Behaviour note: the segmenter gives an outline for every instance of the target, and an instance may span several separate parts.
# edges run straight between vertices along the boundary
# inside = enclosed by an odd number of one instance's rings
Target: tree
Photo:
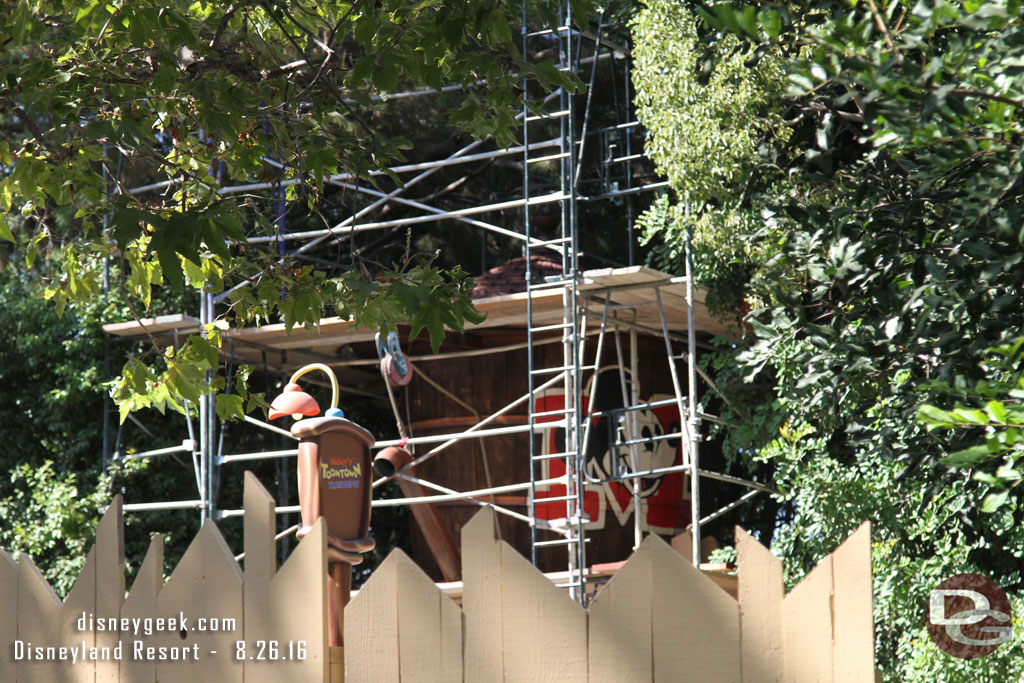
[[[279,197],[304,201],[309,216],[329,227],[339,222],[326,179],[343,171],[363,183],[379,182],[371,173],[402,157],[411,142],[378,126],[379,99],[400,89],[464,84],[463,93],[451,103],[450,121],[473,134],[509,143],[522,77],[534,79],[547,88],[576,83],[547,60],[534,64],[522,58],[510,26],[519,22],[520,3],[407,2],[403,0],[336,2],[240,2],[228,5],[204,2],[74,3],[51,1],[6,3],[0,15],[6,29],[2,59],[0,166],[0,210],[9,214],[0,228],[0,239],[14,243],[31,268],[40,250],[59,250],[61,261],[44,292],[59,307],[96,296],[103,288],[104,264],[114,262],[125,299],[139,318],[157,286],[190,287],[215,294],[233,287],[225,317],[238,325],[280,318],[290,327],[313,327],[327,308],[385,332],[400,322],[411,323],[413,335],[426,328],[436,348],[448,327],[457,329],[477,315],[466,297],[471,280],[457,267],[443,271],[429,258],[408,254],[396,264],[329,277],[325,271],[244,246],[247,236],[277,234],[281,215],[256,195],[223,193],[229,182],[272,179]],[[114,392],[125,414],[142,406],[182,408],[182,402],[223,386],[223,377],[208,383],[204,372],[216,371],[217,333],[212,327],[174,351],[155,347],[156,363],[130,362]],[[239,414],[260,402],[220,401],[221,413]],[[550,13],[546,3],[536,3],[531,13]],[[586,17],[586,2],[578,2],[577,16]]]
[[[1020,609],[1021,508],[1014,484],[1020,477],[1017,423],[1006,419],[1019,403],[1022,278],[1022,158],[1024,87],[1024,31],[1019,2],[934,2],[795,2],[771,5],[730,2],[685,9],[677,3],[652,2],[637,20],[638,39],[650,61],[638,59],[637,88],[658,164],[672,180],[679,205],[689,196],[693,224],[701,232],[704,282],[713,289],[738,290],[751,309],[749,343],[720,365],[719,385],[748,400],[749,424],[725,436],[737,454],[771,463],[787,508],[774,543],[795,580],[864,518],[874,522],[877,659],[888,680],[1005,680],[1021,675],[1019,643],[977,662],[956,662],[937,651],[924,632],[927,593],[942,578],[965,570],[987,574],[1009,590]],[[686,219],[667,199],[643,221],[650,237],[671,250]],[[693,55],[677,69],[658,70],[658,55],[687,53]],[[686,139],[666,136],[668,116],[688,118]],[[934,429],[969,424],[992,431],[982,453],[971,430]],[[713,162],[686,158],[702,146],[725,151]],[[728,90],[743,81],[740,111]],[[667,115],[659,102],[672,101],[676,109]],[[695,192],[702,184],[717,188],[713,194]]]

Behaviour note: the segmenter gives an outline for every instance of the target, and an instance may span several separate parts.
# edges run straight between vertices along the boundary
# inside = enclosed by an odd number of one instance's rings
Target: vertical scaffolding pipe
[[[584,549],[584,498],[580,472],[583,466],[583,454],[580,448],[580,426],[582,421],[580,401],[581,391],[580,373],[581,367],[578,345],[580,341],[580,321],[577,313],[578,235],[575,172],[576,161],[575,148],[576,121],[573,96],[567,89],[561,88],[561,109],[568,114],[560,120],[562,153],[561,188],[564,196],[562,218],[563,238],[567,238],[571,250],[563,258],[563,271],[571,282],[563,291],[563,321],[566,325],[563,338],[565,366],[572,366],[572,378],[567,377],[565,397],[571,397],[572,405],[566,432],[566,451],[572,454],[567,460],[567,495],[575,496],[571,502],[572,510],[568,523],[575,527],[573,535],[575,542],[569,546],[570,584],[570,595],[581,604],[585,604],[585,593],[583,589]],[[573,68],[573,16],[571,3],[563,3],[564,51],[560,54],[563,68]]]
[[[700,559],[700,498],[699,455],[698,451],[699,433],[699,420],[697,410],[696,365],[695,352],[695,331],[693,265],[692,225],[689,219],[689,206],[687,198],[684,207],[686,222],[686,291],[688,330],[687,334],[688,344],[687,354],[688,372],[689,416],[688,414],[690,448],[691,514],[693,545],[693,562],[695,567],[699,567]]]
[[[531,562],[535,567],[538,562],[537,551],[538,533],[536,523],[536,442],[534,410],[534,356],[532,323],[533,305],[531,289],[532,279],[532,269],[530,255],[530,218],[529,199],[530,195],[529,176],[529,118],[528,114],[529,88],[528,80],[524,77],[522,81],[523,105],[522,109],[523,179],[523,229],[525,238],[523,252],[526,259],[525,275],[527,294],[527,363],[528,390],[529,460],[530,487],[529,492],[529,508],[531,541]],[[528,0],[522,0],[522,24],[521,28],[522,52],[524,56],[528,54]]]
[[[676,358],[673,353],[671,340],[668,329],[660,288],[656,287],[655,292],[660,322],[677,408],[680,418],[681,431],[685,434],[687,447],[684,452],[686,456],[684,465],[689,465],[691,474],[691,488],[693,480],[692,476],[699,473],[694,463],[693,438],[690,428],[690,422],[685,418],[689,414],[683,404],[682,391],[675,362]],[[699,565],[699,535],[694,534],[694,548],[697,548],[695,566]],[[688,314],[688,321],[692,326],[692,309]],[[693,495],[691,491],[691,515],[693,510]],[[687,402],[692,404],[692,393]]]
[[[638,337],[636,327],[630,327],[630,358],[631,380],[630,385],[631,393],[629,405],[640,405],[640,399],[638,348]],[[643,539],[641,514],[642,500],[640,496],[641,480],[637,479],[632,482],[634,486],[634,533],[635,539],[634,550],[638,549]],[[630,433],[629,440],[635,440],[641,437],[638,425],[638,415],[636,411],[629,411],[627,418],[630,422]],[[634,454],[634,463],[638,460],[635,455],[638,444],[634,444],[630,446]],[[636,324],[637,311],[633,309],[632,313],[633,321]]]
[[[207,478],[204,511],[206,519],[213,519],[215,508],[216,487],[218,469],[215,461],[217,425],[217,415],[215,405],[215,395],[211,393],[203,397],[207,403],[207,421],[206,428]],[[212,323],[215,318],[214,294],[210,293],[205,293],[208,323]],[[208,381],[212,381],[215,369],[207,372]]]
[[[628,262],[629,267],[635,265],[635,261],[633,229],[633,194],[625,197],[627,213],[627,228]],[[624,123],[631,121],[630,102],[630,74],[629,61],[627,60],[624,67],[625,113]],[[632,157],[631,137],[632,129],[627,128],[622,131],[625,136],[626,157]],[[626,190],[630,189],[632,185],[632,161],[626,161]],[[614,83],[614,62],[612,68],[612,79]]]
[[[208,516],[207,491],[208,481],[208,469],[211,461],[210,454],[210,444],[208,438],[208,422],[209,406],[208,396],[201,396],[199,400],[199,475],[199,498],[201,502],[200,513],[200,522],[204,524]],[[204,291],[200,295],[200,322],[203,327],[210,322],[209,309],[209,299]]]

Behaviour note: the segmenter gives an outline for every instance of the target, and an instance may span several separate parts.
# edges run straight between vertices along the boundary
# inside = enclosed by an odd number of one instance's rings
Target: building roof
[[[470,293],[471,298],[478,299],[515,293],[525,291],[527,261],[526,257],[518,257],[492,269],[477,277],[477,285]],[[531,276],[535,282],[541,282],[547,277],[556,277],[562,275],[562,263],[560,258],[554,251],[551,255],[535,254],[530,256]]]

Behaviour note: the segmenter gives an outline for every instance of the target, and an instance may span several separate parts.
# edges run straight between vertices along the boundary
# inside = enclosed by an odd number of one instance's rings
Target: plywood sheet
[[[230,330],[225,333],[225,338],[254,343],[277,349],[315,349],[373,340],[374,331],[352,326],[350,321],[337,317],[328,317],[311,333],[299,327],[289,332],[283,324],[265,325],[261,327]],[[528,294],[521,292],[479,299],[474,302],[479,312],[486,314],[486,320],[479,324],[466,324],[466,331],[507,326],[525,327]],[[580,291],[593,293],[603,300],[602,288],[668,280],[670,275],[642,266],[625,268],[587,271],[582,274]],[[662,298],[669,330],[686,330],[687,322],[684,285],[662,286]],[[562,321],[562,292],[556,289],[533,292],[534,324],[548,324]],[[720,321],[710,316],[704,304],[705,293],[698,289],[695,293],[695,322],[699,330],[734,337],[738,332],[731,323]],[[613,292],[611,299],[614,303],[654,302],[653,288],[643,288]],[[656,305],[646,305],[636,308],[639,324],[660,330],[660,320]],[[597,316],[591,316],[591,325],[599,325],[601,305],[594,304]],[[130,329],[134,322],[118,324]]]
[[[461,612],[408,557],[404,552],[395,549],[386,561],[395,563],[397,591],[398,635],[402,683],[434,683],[438,681],[462,681],[462,633]]]
[[[786,652],[786,683],[832,683],[833,677],[832,609],[831,604],[833,577],[832,555],[825,557],[800,583],[787,594],[783,602],[783,621],[784,645]]]
[[[322,683],[330,670],[327,649],[326,538],[323,520],[319,520],[298,545],[279,572],[276,567],[274,500],[251,472],[247,472],[245,478],[244,501],[246,512],[244,523],[245,536],[244,637],[247,647],[258,653],[259,642],[277,641],[281,659],[275,662],[243,659],[245,683],[276,683],[283,680],[296,683]]]
[[[619,683],[623,681],[653,682],[652,617],[652,604],[655,598],[651,589],[652,543],[649,536],[589,605],[588,652],[590,683]]]
[[[495,513],[487,507],[479,511],[462,530],[462,549],[464,589],[462,603],[465,622],[464,674],[465,680],[480,683],[497,683],[504,680],[504,669],[502,639],[503,624],[502,605],[502,566],[500,548],[495,539]]]
[[[161,683],[193,683],[197,680],[214,680],[225,683],[241,683],[243,669],[236,660],[235,644],[241,634],[239,629],[243,622],[242,572],[215,524],[208,522],[203,525],[158,596],[156,616],[168,619],[185,617],[185,628],[176,633],[165,632],[141,639],[144,647],[166,648],[167,657],[185,653],[185,648],[193,648],[186,661],[157,661],[157,680]],[[235,630],[205,631],[199,629],[199,619],[235,619]],[[153,652],[159,658],[160,650]]]
[[[504,669],[506,681],[548,680],[569,683],[587,681],[587,618],[584,609],[570,598],[568,592],[558,588],[506,542],[500,542],[502,580],[501,593],[502,597]]]
[[[164,538],[158,534],[152,537],[148,550],[129,593],[121,609],[121,617],[129,619],[142,619],[152,617],[157,614],[157,598],[163,586]],[[121,680],[136,683],[156,683],[156,662],[146,661],[137,661],[132,658],[132,641],[137,637],[131,632],[120,632],[119,636],[123,648],[128,648],[128,654],[122,658],[120,669]]]
[[[140,321],[133,320],[124,322],[104,324],[104,331],[115,336],[135,336],[148,333],[153,334],[176,330],[187,332],[196,332],[201,328],[200,320],[194,317],[182,314],[173,314],[152,318],[145,318]]]
[[[874,663],[873,649],[874,645],[872,595],[871,539],[869,523],[865,523],[832,554],[834,605],[834,674],[836,683],[855,683],[872,679]]]
[[[0,653],[0,681],[14,681],[16,677],[17,665],[13,659],[13,652],[14,642],[18,637],[18,594],[19,574],[18,565],[6,551],[0,548],[0,603],[3,607],[0,611],[0,645],[3,649]]]
[[[346,607],[344,626],[345,658],[345,683],[397,683],[401,680],[400,669],[397,597],[397,566],[389,557],[373,573],[358,593]]]
[[[58,680],[68,683],[92,683],[95,679],[95,662],[84,658],[84,651],[96,647],[96,631],[86,623],[84,629],[79,631],[77,621],[82,616],[95,615],[97,574],[97,549],[95,545],[88,553],[85,564],[63,605],[57,622],[58,640],[48,644],[76,648],[80,654],[77,662],[72,659],[62,661],[59,666],[61,673]]]
[[[18,569],[18,638],[28,648],[52,646],[57,647],[61,645],[61,601],[28,555],[23,554],[19,556]],[[58,661],[42,661],[23,659],[17,665],[18,681],[62,681],[63,668]]]
[[[652,618],[654,679],[659,681],[739,683],[741,676],[739,652],[739,610],[737,602],[657,536],[652,535],[648,538],[652,547],[652,590],[655,596]]]
[[[782,645],[782,606],[784,595],[782,564],[759,541],[737,526],[735,532],[739,583],[738,588],[740,609],[742,670],[744,683],[781,683],[785,672],[785,660]]]
[[[125,589],[122,496],[117,494],[98,525],[95,544],[96,558],[96,574],[95,615],[108,619],[118,617],[125,597]],[[96,683],[117,683],[119,679],[120,662],[112,659],[96,661]],[[120,640],[118,631],[103,630],[95,632],[95,643],[97,648],[115,648]]]

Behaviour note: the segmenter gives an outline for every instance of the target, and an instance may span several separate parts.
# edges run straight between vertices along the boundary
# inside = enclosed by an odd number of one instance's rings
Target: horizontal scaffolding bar
[[[604,411],[595,411],[589,415],[594,418],[614,415],[620,413],[624,412],[648,409],[676,404],[677,400],[673,398],[629,406],[621,408],[617,408]],[[683,397],[684,405],[688,397]]]
[[[577,201],[592,201],[623,196],[636,194],[640,193],[669,187],[670,184],[667,180],[662,182],[654,183],[641,186],[596,195],[586,196],[581,196],[577,197]]]
[[[443,360],[454,358],[462,358],[510,352],[527,348],[530,344],[524,342],[514,344],[441,353],[428,355],[412,356],[406,357],[414,363]],[[371,366],[379,367],[381,361],[376,358],[367,358],[342,361],[327,361],[326,364],[332,367]],[[562,342],[561,337],[552,337],[545,339],[534,341],[533,346],[537,346]],[[587,332],[587,336],[599,334],[599,330],[591,330]]]
[[[530,122],[538,120],[562,118],[569,114],[569,110],[559,110],[561,111],[550,112],[526,117],[525,121]]]
[[[514,425],[503,427],[471,431],[467,430],[462,432],[418,437],[412,437],[404,441],[400,440],[378,441],[372,448],[384,448],[392,446],[400,446],[408,444],[426,444],[452,440],[469,439],[529,432],[532,431],[530,425]],[[533,430],[542,431],[566,426],[565,421],[556,421],[539,423],[532,428]]]
[[[618,447],[622,447],[641,444],[674,439],[681,439],[686,435],[682,432],[675,432],[673,433],[652,437],[634,439],[621,442],[616,442],[614,445]]]
[[[548,155],[539,157],[527,159],[527,163],[536,163],[562,159],[567,158],[571,155],[568,153],[560,153],[556,154]]]
[[[220,519],[229,517],[244,516],[246,510],[242,509],[225,509],[215,511],[215,519]],[[302,512],[300,506],[295,505],[293,506],[277,506],[274,508],[275,514],[290,514]]]
[[[181,445],[128,454],[121,454],[120,457],[124,459],[134,459],[151,457],[181,452],[192,452],[196,449],[197,444],[191,440],[184,440]],[[117,459],[117,454],[114,459]]]
[[[538,423],[532,427],[527,424],[452,433],[408,438],[404,441],[400,439],[394,440],[378,441],[371,447],[376,450],[394,446],[427,444],[506,435],[535,431],[539,432],[561,427],[565,427],[565,420]],[[257,452],[220,456],[215,459],[216,464],[221,465],[233,462],[280,458],[296,456],[299,449],[286,449],[282,450]]]
[[[286,436],[294,440],[298,440],[298,438],[292,435],[289,431],[247,415],[243,418],[248,423],[253,424],[263,429],[282,435]],[[378,365],[380,361],[373,361]]]
[[[497,512],[529,524],[534,524],[534,518],[527,516],[491,502],[486,501],[475,498],[466,499],[482,507],[488,507]],[[444,494],[458,494],[459,492],[414,476],[399,472],[396,476],[403,479],[440,492]]]
[[[332,180],[330,183],[360,192],[406,205],[435,214],[443,214],[445,210],[399,196],[391,196],[387,193],[346,182]],[[493,224],[461,216],[456,219],[467,224],[487,230],[491,232],[522,241],[529,241],[532,246],[541,246],[543,243],[535,238],[529,238],[525,235]],[[555,248],[558,252],[564,254],[564,249]]]
[[[202,509],[205,505],[204,501],[200,500],[186,500],[182,501],[174,501],[150,503],[128,504],[124,504],[122,508],[123,512],[137,512],[161,510],[190,509]]]
[[[553,503],[573,501],[577,500],[578,496],[574,493],[569,495],[548,497],[539,498],[535,498],[534,503],[537,505],[549,503]]]
[[[559,452],[547,454],[536,455],[531,459],[535,462],[540,461],[558,459],[563,459],[569,457],[576,457],[576,453],[572,452]]]
[[[586,476],[588,484],[597,484],[626,481],[678,472],[689,471],[691,466],[686,464],[670,467],[653,469],[621,476],[597,479]],[[778,495],[778,491],[760,483],[706,470],[699,470],[700,476],[725,482],[748,487],[757,490]]]
[[[387,507],[419,504],[476,498],[490,495],[527,490],[532,486],[567,485],[567,478],[565,476],[538,481],[533,484],[527,482],[494,487],[452,494],[447,494],[409,498],[383,499],[373,500],[371,504],[374,507]]]
[[[763,493],[763,491],[755,489],[746,493],[738,499],[730,503],[702,518],[699,523],[699,526],[703,526],[707,523],[722,516],[745,503],[757,495]],[[685,528],[689,529],[692,528],[692,523]]]
[[[436,214],[352,225],[336,228],[288,233],[282,235],[266,236],[248,238],[246,242],[251,244],[275,242],[282,240],[297,240],[335,235],[340,236],[349,233],[426,223],[445,219],[522,207],[527,205],[532,206],[569,200],[570,196],[559,192],[542,196],[513,200],[486,205],[482,205]]]
[[[367,175],[376,176],[386,175],[390,172],[403,173],[491,159],[496,157],[520,154],[526,149],[536,150],[559,146],[560,142],[557,138],[531,143],[527,146],[517,146],[469,155],[447,158],[439,160],[400,165],[384,170],[372,170]],[[300,177],[280,180],[226,186],[218,189],[218,194],[223,196],[238,193],[287,187],[305,182]],[[164,189],[182,182],[183,178],[174,178],[130,189],[127,194],[134,195],[156,190]],[[327,182],[351,180],[358,178],[355,174],[342,173],[328,177]],[[286,165],[274,159],[264,157],[265,161],[278,168],[284,169]]]
[[[530,400],[534,394],[526,393],[506,405],[467,429],[464,433],[471,433],[475,432],[520,404]],[[431,458],[458,441],[458,439],[452,438],[437,446],[403,467],[402,471],[411,470],[421,463]],[[556,383],[559,378],[557,376],[546,381],[539,386],[534,388],[533,392],[540,392]],[[395,476],[382,477],[373,482],[373,488],[376,488]]]
[[[256,460],[281,458],[295,456],[298,454],[298,448],[281,450],[257,452],[219,456],[214,459],[217,465],[222,465],[232,462]]]
[[[560,539],[545,541],[538,541],[533,544],[537,547],[542,547],[566,545],[577,543],[579,539],[573,538],[569,538],[565,539]],[[557,584],[558,586],[578,585],[580,584]]]

